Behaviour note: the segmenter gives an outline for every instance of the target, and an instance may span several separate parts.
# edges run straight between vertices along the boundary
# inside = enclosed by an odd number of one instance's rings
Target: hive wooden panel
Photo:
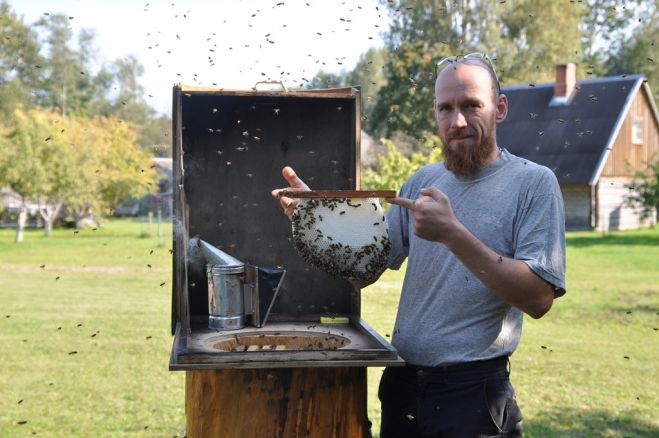
[[[366,405],[366,368],[313,368],[232,370],[203,370],[186,372],[186,402],[187,434],[188,438],[215,437],[237,438],[288,437],[323,438],[351,438],[368,436]],[[218,406],[222,407],[221,411],[216,410]]]

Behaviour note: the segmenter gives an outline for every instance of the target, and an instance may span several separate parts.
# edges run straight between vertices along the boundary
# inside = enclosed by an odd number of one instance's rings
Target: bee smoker
[[[253,266],[240,261],[199,238],[198,244],[207,261],[206,269],[208,285],[209,319],[208,328],[218,330],[233,330],[243,328],[247,319],[254,327],[261,327],[265,324],[286,272],[285,270]]]

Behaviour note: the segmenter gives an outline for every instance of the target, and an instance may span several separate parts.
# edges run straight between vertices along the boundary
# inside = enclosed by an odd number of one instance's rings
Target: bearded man
[[[565,294],[565,246],[563,201],[557,181],[551,170],[511,154],[496,142],[496,125],[505,119],[508,107],[507,97],[501,91],[494,69],[485,54],[471,54],[446,58],[438,63],[434,108],[445,161],[424,166],[405,182],[387,215],[392,248],[387,267],[398,270],[407,258],[407,266],[391,343],[406,362],[406,367],[384,369],[378,393],[382,406],[381,438],[404,437],[522,437],[521,416],[509,378],[509,356],[516,350],[521,334],[523,313],[538,319],[548,312],[555,298]],[[292,188],[299,190],[309,189],[288,166],[283,173]],[[292,214],[296,200],[281,197],[280,201],[287,215]]]

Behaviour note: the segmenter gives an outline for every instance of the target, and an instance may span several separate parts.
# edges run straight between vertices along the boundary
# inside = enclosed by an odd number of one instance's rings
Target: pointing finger
[[[415,200],[413,200],[406,198],[400,197],[396,197],[394,198],[386,198],[386,201],[392,204],[394,204],[413,211],[415,210]]]

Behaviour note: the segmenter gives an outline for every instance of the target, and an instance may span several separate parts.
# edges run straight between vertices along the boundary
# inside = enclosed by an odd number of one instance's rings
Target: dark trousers
[[[485,361],[473,362],[443,367],[426,368],[409,365],[399,368],[385,368],[378,392],[382,408],[381,438],[406,438],[421,437],[425,438],[454,437],[522,437],[521,414],[515,399],[515,393],[509,381],[508,357],[501,357]]]

